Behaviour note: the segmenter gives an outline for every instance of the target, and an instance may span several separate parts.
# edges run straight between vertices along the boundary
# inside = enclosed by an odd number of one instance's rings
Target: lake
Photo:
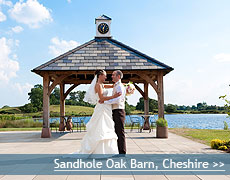
[[[183,128],[181,127],[196,129],[223,129],[224,127],[224,121],[226,121],[230,127],[230,118],[227,118],[227,114],[167,114],[166,113],[165,118],[168,122],[168,127],[171,128]],[[90,119],[90,117],[84,117],[83,119],[86,124]],[[129,116],[126,116],[126,123],[130,123],[130,119]],[[50,121],[51,122],[55,120],[58,120],[59,122],[59,118],[51,118]],[[153,117],[151,117],[151,120],[155,120],[157,119],[157,115]],[[73,122],[77,120],[77,117],[73,117]],[[137,117],[141,120],[143,118],[133,115],[131,116]]]

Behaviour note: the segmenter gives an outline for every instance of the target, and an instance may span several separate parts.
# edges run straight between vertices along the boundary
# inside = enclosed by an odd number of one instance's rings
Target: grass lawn
[[[91,107],[79,106],[65,105],[65,110],[66,114],[79,114],[80,112],[84,112],[88,115],[94,114],[93,113],[94,108]],[[60,105],[51,105],[50,108],[50,112],[55,112],[60,113]]]
[[[85,112],[87,116],[88,115],[92,115],[94,108],[90,107],[78,106],[66,105],[65,108],[66,115],[70,115],[74,114],[75,115],[80,113],[81,112]],[[42,112],[30,113],[26,113],[22,114],[18,107],[10,107],[8,108],[0,108],[0,114],[4,115],[7,115],[7,113],[14,113],[10,115],[20,116],[18,117],[25,116],[30,116],[28,117],[35,116],[41,116],[42,118]],[[58,105],[50,105],[50,113],[51,115],[54,114],[59,116],[60,110],[60,106]],[[5,114],[4,113],[5,111]]]
[[[186,137],[193,140],[207,145],[210,146],[210,144],[211,140],[216,139],[226,140],[230,140],[230,130],[221,130],[203,129],[197,129],[179,128],[170,128],[169,131],[170,132],[174,133],[181,136]]]
[[[7,107],[5,108],[0,108],[0,114],[8,113],[11,114],[20,114],[21,112],[21,110],[17,107]]]
[[[9,107],[5,108],[0,108],[0,115],[14,115],[18,117],[42,117],[42,111],[34,113],[24,113],[24,114],[20,111],[19,107]],[[82,112],[85,112],[87,116],[89,116],[93,114],[94,108],[90,107],[81,106],[65,105],[65,110],[66,116],[72,115],[73,116],[78,115]],[[50,116],[52,117],[56,117],[60,116],[60,106],[58,105],[50,105]],[[131,114],[141,114],[145,113],[143,111],[135,110],[136,111],[132,111]]]
[[[40,131],[43,129],[39,127],[37,128],[0,128],[0,131]]]

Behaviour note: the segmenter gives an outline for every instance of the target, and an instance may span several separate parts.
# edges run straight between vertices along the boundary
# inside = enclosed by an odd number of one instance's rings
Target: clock
[[[105,34],[109,31],[109,27],[108,24],[104,23],[102,23],[98,25],[98,30],[101,34]]]

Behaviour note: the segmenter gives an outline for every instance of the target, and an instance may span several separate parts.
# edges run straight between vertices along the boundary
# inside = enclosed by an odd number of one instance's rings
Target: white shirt
[[[120,91],[121,95],[116,98],[108,100],[109,101],[104,101],[105,104],[112,104],[112,109],[125,109],[125,100],[126,90],[124,86],[121,82],[121,80],[120,80],[114,84],[113,91],[113,96],[115,93],[119,93]]]

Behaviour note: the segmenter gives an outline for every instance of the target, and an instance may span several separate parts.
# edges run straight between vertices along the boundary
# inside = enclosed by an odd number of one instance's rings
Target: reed
[[[30,119],[25,119],[27,120],[0,120],[0,128],[21,128],[42,127],[42,122],[35,121]]]

